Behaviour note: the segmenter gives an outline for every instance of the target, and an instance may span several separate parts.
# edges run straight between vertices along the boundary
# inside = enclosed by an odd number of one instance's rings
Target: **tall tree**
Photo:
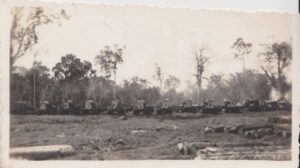
[[[70,17],[66,14],[65,10],[61,10],[59,13],[55,14],[47,14],[44,9],[45,8],[39,7],[28,8],[29,13],[26,13],[26,9],[24,8],[16,7],[18,8],[13,8],[13,21],[11,29],[11,33],[10,56],[10,63],[12,67],[15,64],[16,60],[23,56],[24,55],[34,46],[38,43],[38,37],[37,28],[38,28],[44,25],[47,25],[56,21],[58,21],[60,24],[62,19],[67,19]]]
[[[153,75],[154,79],[158,81],[159,83],[160,90],[162,91],[163,87],[163,75],[161,67],[157,64],[155,64],[155,74]]]
[[[35,60],[33,64],[33,66],[29,71],[27,75],[27,77],[29,80],[32,87],[33,95],[32,100],[33,98],[33,104],[34,110],[39,104],[40,103],[36,100],[39,100],[43,98],[45,93],[44,92],[49,83],[50,75],[49,69],[45,66],[42,65],[41,62]],[[32,92],[31,93],[32,95]]]
[[[37,63],[36,58],[38,54],[37,51],[34,55],[33,68],[33,108],[36,109],[36,69],[35,71]]]
[[[60,80],[65,81],[77,81],[82,80],[88,77],[93,75],[96,72],[92,69],[92,65],[90,62],[86,61],[82,61],[73,54],[66,54],[66,56],[61,57],[61,61],[56,64],[52,69],[52,70],[54,73],[54,77]]]
[[[196,73],[195,75],[197,83],[198,89],[198,102],[200,103],[201,92],[202,84],[203,74],[205,70],[205,64],[208,62],[209,58],[210,57],[205,56],[204,52],[205,50],[204,48],[194,49],[194,54],[196,62]]]
[[[238,58],[242,59],[243,65],[243,71],[245,71],[246,62],[245,57],[250,53],[251,53],[252,44],[250,43],[245,42],[243,39],[244,38],[239,37],[234,43],[231,48],[237,51],[234,54],[234,59],[238,59]]]
[[[79,86],[82,85],[80,84],[85,85],[84,81],[89,78],[93,76],[96,72],[96,71],[92,69],[92,65],[90,62],[86,61],[82,61],[73,54],[68,54],[65,56],[61,57],[61,61],[56,64],[52,69],[54,73],[54,78],[58,81],[63,84],[64,90],[65,93],[66,91],[66,94],[70,95],[73,100],[75,98],[75,94],[78,95],[81,91],[83,86]],[[75,92],[76,89],[76,94]]]
[[[209,87],[216,88],[225,88],[226,85],[224,80],[223,77],[224,79],[224,74],[222,73],[217,73],[219,74],[214,74],[210,75],[210,77],[208,79],[209,85],[208,83]]]
[[[13,72],[11,77],[14,82],[11,85],[11,102],[24,101],[30,103],[28,104],[38,106],[40,101],[36,101],[43,99],[45,94],[45,90],[49,84],[50,74],[49,69],[41,64],[41,62],[35,61],[33,67],[27,70],[27,69],[20,67],[16,66]],[[34,94],[32,93],[35,92]]]
[[[98,76],[93,76],[95,77],[90,78],[88,87],[86,85],[87,94],[89,98],[93,98],[96,104],[100,106],[105,104],[109,102],[110,104],[110,100],[107,100],[112,98],[113,89],[113,85],[112,81],[106,79],[106,78],[102,76],[96,77]]]
[[[145,98],[145,90],[147,87],[147,81],[144,79],[143,79],[136,76],[129,80],[124,80],[123,82],[123,86],[121,89],[120,87],[119,96],[124,104],[136,104],[138,98]]]
[[[114,99],[116,99],[116,89],[117,67],[118,69],[117,65],[123,63],[123,51],[125,48],[125,46],[121,47],[117,46],[119,45],[114,45],[114,47],[106,46],[100,52],[100,54],[95,57],[96,62],[99,66],[100,65],[102,71],[105,73],[106,77],[106,78],[110,78],[113,74],[115,84],[113,96],[114,96]]]
[[[292,48],[290,44],[285,42],[280,42],[282,43],[276,43],[265,45],[265,50],[258,55],[263,58],[263,65],[261,65],[261,67],[267,77],[272,85],[272,86],[279,94],[279,98],[284,99],[284,95],[286,91],[290,90],[290,85],[287,81],[286,79],[286,75],[284,71],[287,69],[291,62],[292,58]]]

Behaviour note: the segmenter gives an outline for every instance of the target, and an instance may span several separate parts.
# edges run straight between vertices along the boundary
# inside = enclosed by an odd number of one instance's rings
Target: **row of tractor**
[[[114,114],[123,115],[127,113],[131,112],[135,115],[150,115],[154,114],[161,115],[166,114],[179,113],[183,112],[190,113],[216,114],[223,113],[241,113],[245,111],[255,112],[266,111],[274,111],[278,110],[287,111],[291,111],[291,104],[283,101],[267,101],[261,102],[256,99],[247,99],[241,104],[237,104],[233,103],[230,99],[224,99],[224,106],[217,106],[213,105],[214,99],[204,98],[202,105],[193,105],[191,98],[177,106],[170,106],[168,99],[162,100],[159,104],[153,105],[147,105],[145,100],[141,99],[137,99],[137,104],[133,106],[120,103],[117,99],[112,101],[111,105],[106,107],[101,106],[97,106],[95,102],[91,99],[86,101],[83,107],[79,107],[74,104],[71,99],[65,100],[59,105],[45,101],[41,104],[39,108],[35,109],[30,106],[25,102],[17,102],[11,105],[11,113],[16,114],[32,114],[41,115],[45,114],[50,115],[75,115],[108,114],[112,115]]]

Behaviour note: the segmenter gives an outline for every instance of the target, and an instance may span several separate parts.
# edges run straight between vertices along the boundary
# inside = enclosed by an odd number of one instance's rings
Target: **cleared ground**
[[[70,156],[54,158],[55,159],[78,160],[113,160],[118,159],[127,160],[140,159],[138,160],[151,159],[194,159],[189,156],[184,156],[179,153],[177,149],[177,144],[181,142],[201,142],[205,141],[222,144],[257,143],[257,144],[266,142],[270,143],[274,143],[274,146],[284,146],[288,149],[290,149],[291,138],[279,138],[272,136],[267,136],[260,139],[250,139],[240,135],[223,133],[213,134],[205,134],[203,131],[205,127],[220,125],[227,127],[245,124],[257,124],[259,125],[266,124],[269,117],[281,115],[291,115],[287,112],[273,111],[275,112],[246,112],[239,114],[231,114],[207,115],[183,113],[164,116],[158,116],[154,115],[150,116],[137,116],[129,115],[125,117],[105,115],[88,115],[84,116],[58,115],[11,115],[11,122],[10,147],[22,147],[44,145],[68,144],[73,146],[76,150],[76,154]]]

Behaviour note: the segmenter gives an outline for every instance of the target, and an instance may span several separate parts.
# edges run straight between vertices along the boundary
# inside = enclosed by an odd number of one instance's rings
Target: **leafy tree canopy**
[[[65,56],[61,57],[61,61],[59,62],[53,67],[54,77],[57,79],[65,81],[75,81],[82,80],[85,78],[90,77],[95,75],[96,71],[92,69],[92,65],[90,62],[86,61],[82,61],[73,54],[68,54]]]

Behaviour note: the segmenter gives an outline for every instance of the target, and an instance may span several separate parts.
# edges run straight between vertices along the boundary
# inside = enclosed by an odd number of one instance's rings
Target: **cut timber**
[[[10,149],[10,156],[14,158],[20,158],[34,160],[43,160],[47,159],[60,157],[63,156],[70,155],[75,153],[75,149],[72,146],[68,145],[51,145],[47,146],[40,146],[28,147],[14,148]]]
[[[234,134],[238,134],[238,127],[234,126],[232,127],[230,127],[226,129],[226,132],[229,133]]]
[[[212,151],[206,150],[201,150],[197,151],[197,157],[194,158],[198,160],[200,159],[203,160],[290,160],[291,158],[291,151],[289,147],[283,146],[256,146],[251,148],[247,147],[243,147],[225,148],[217,148]]]
[[[276,129],[282,129],[291,130],[291,124],[287,124],[286,123],[282,124],[273,124],[273,127]]]
[[[272,129],[273,127],[273,125],[257,125],[259,126],[253,125],[241,125],[243,126],[238,126],[238,132],[240,135],[244,135],[246,131],[256,130],[261,129]]]
[[[269,123],[280,124],[291,124],[292,120],[291,116],[277,116],[273,117],[270,117],[268,120]]]
[[[252,147],[256,146],[261,146],[265,147],[270,146],[274,146],[276,145],[272,142],[246,142],[244,143],[223,143],[225,144],[219,143],[217,145],[218,147],[229,148],[233,149],[238,148],[245,147],[243,148],[248,147],[254,148]]]
[[[207,156],[200,156],[200,155],[195,158],[197,160],[291,160],[291,156],[286,154],[287,153],[267,153],[265,154],[244,154],[226,155],[221,155],[215,156],[217,155]]]
[[[199,149],[206,149],[207,147],[216,147],[216,144],[215,143],[207,142],[192,142],[190,143],[186,142],[182,142],[184,143],[179,143],[177,146],[178,149],[181,154],[186,155],[192,155],[196,154]],[[210,149],[212,148],[208,148]]]

